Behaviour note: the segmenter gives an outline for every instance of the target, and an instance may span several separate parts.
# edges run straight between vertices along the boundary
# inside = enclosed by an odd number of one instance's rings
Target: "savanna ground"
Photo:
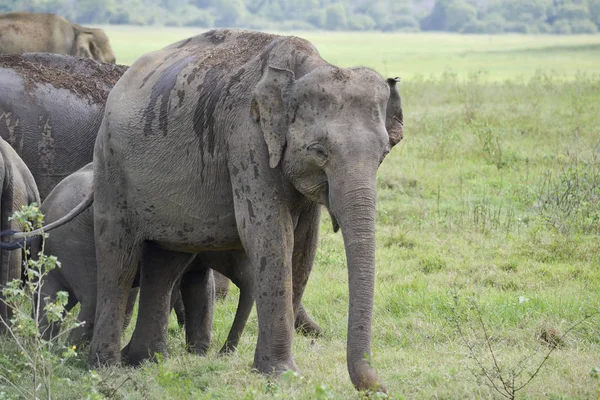
[[[392,398],[501,398],[488,382],[472,355],[476,355],[492,378],[497,375],[488,348],[490,343],[503,374],[525,368],[515,385],[528,379],[555,342],[558,346],[535,378],[517,394],[517,398],[591,399],[600,397],[600,336],[600,315],[586,320],[563,336],[571,326],[600,307],[600,36],[481,36],[390,34],[300,33],[316,45],[325,59],[340,66],[368,65],[386,76],[401,76],[406,138],[390,153],[380,168],[377,234],[377,277],[373,326],[373,361]],[[220,358],[216,353],[226,337],[237,305],[237,289],[216,307],[212,349],[203,359],[186,353],[184,335],[172,316],[169,332],[169,358],[157,364],[150,362],[137,369],[115,367],[88,373],[84,348],[78,357],[57,368],[55,398],[84,398],[91,395],[128,399],[201,398],[256,398],[333,399],[358,398],[346,372],[347,276],[342,236],[333,233],[327,216],[322,223],[319,253],[305,296],[306,307],[326,332],[319,338],[294,337],[293,352],[303,375],[287,374],[275,381],[250,371],[258,325],[253,311],[236,354]],[[200,30],[106,27],[119,63],[130,64],[141,54],[200,32]],[[15,353],[8,340],[2,340],[2,352]],[[3,387],[4,396],[15,397],[11,387]],[[23,385],[29,385],[26,372],[20,372]]]

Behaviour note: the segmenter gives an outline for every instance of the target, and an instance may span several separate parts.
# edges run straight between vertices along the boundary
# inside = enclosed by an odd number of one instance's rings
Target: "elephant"
[[[178,317],[181,323],[185,321],[186,343],[189,351],[203,355],[208,349],[211,339],[213,308],[213,291],[227,291],[229,279],[240,289],[240,298],[235,318],[227,339],[220,352],[227,353],[235,350],[253,305],[252,281],[245,254],[239,251],[228,252],[209,252],[198,255],[189,265],[179,284],[174,289],[174,299],[180,295],[182,308]],[[96,312],[96,287],[97,283],[96,258],[94,242],[94,226],[92,209],[88,208],[69,223],[54,229],[45,240],[44,249],[46,253],[56,256],[63,266],[51,271],[43,278],[42,297],[56,299],[58,291],[65,291],[69,293],[68,311],[80,302],[79,321],[86,321],[84,325],[73,330],[69,341],[78,345],[89,341],[92,337],[94,317]],[[90,163],[61,181],[51,192],[41,206],[41,211],[45,216],[45,221],[50,223],[59,219],[86,197],[93,188],[93,165]],[[128,324],[138,292],[133,288],[129,294],[124,322],[124,327]],[[49,327],[45,316],[41,323],[41,330],[47,339],[57,333],[60,325]],[[220,272],[214,290],[208,273],[210,268]],[[31,246],[35,255],[42,246],[42,239],[38,235]]]
[[[55,54],[37,53],[28,53],[23,55],[0,54],[0,136],[10,143],[29,168],[35,179],[42,201],[60,181],[92,161],[94,143],[103,116],[105,101],[111,89],[126,70],[126,66],[97,63],[90,60]],[[322,331],[302,307],[295,324],[301,332],[310,335],[317,335]],[[225,296],[228,286],[228,280],[215,271],[216,295]],[[183,309],[181,307],[180,316],[183,320]]]
[[[244,250],[253,276],[258,318],[258,335],[253,365],[261,373],[277,375],[286,370],[299,370],[290,351],[295,318],[317,248],[321,205],[330,213],[335,231],[341,228],[348,263],[349,293],[347,364],[351,381],[358,390],[386,390],[371,363],[371,338],[375,267],[376,172],[386,155],[403,137],[403,114],[397,79],[385,79],[369,68],[339,68],[324,61],[311,43],[301,38],[241,30],[217,29],[195,36],[139,57],[110,92],[94,149],[94,223],[98,278],[98,306],[90,349],[90,363],[113,364],[121,361],[120,340],[128,291],[140,267],[140,299],[136,328],[124,355],[134,365],[156,353],[166,354],[166,337],[171,289],[195,254],[211,251]]]
[[[92,161],[95,140],[103,116],[105,101],[109,92],[128,67],[123,66],[99,63],[89,60],[62,55],[39,53],[18,55],[0,54],[0,134],[15,150],[30,169],[37,183],[42,201],[57,183],[64,178]]]
[[[52,53],[75,56],[92,59],[99,62],[115,64],[116,60],[107,35],[102,29],[85,27],[70,22],[64,17],[53,14],[21,12],[0,13],[0,53],[18,54],[32,52]]]
[[[9,221],[9,217],[26,205],[33,203],[39,204],[39,195],[35,181],[31,173],[23,161],[10,145],[0,137],[0,225],[3,230],[16,230],[22,227],[17,221]],[[10,250],[0,247],[0,291],[6,287],[7,283],[15,279],[21,279],[22,249]],[[11,309],[0,298],[0,317],[7,324],[12,315]],[[0,333],[7,328],[4,323],[0,322]]]

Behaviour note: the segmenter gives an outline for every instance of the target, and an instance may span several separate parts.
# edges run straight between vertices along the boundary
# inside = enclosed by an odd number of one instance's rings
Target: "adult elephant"
[[[11,146],[4,140],[0,138],[0,225],[2,230],[16,230],[22,228],[17,221],[8,219],[23,206],[39,201],[39,194],[33,176],[25,164]],[[0,245],[0,317],[4,322],[0,322],[0,332],[4,331],[6,327],[4,323],[9,323],[12,312],[3,300],[1,292],[9,281],[21,278],[22,253],[21,249],[11,250],[5,249]]]
[[[92,59],[100,62],[115,63],[115,57],[108,38],[102,29],[85,27],[70,22],[62,16],[51,14],[23,12],[12,12],[0,14],[0,53],[6,53],[15,54],[31,52],[39,52],[69,55]]]
[[[110,92],[94,151],[94,210],[99,302],[90,350],[91,362],[116,363],[120,358],[120,340],[127,295],[140,264],[140,302],[137,325],[124,356],[135,364],[157,352],[166,354],[166,332],[171,288],[195,253],[211,250],[245,249],[253,270],[259,329],[253,367],[264,373],[278,373],[287,369],[297,370],[291,351],[295,315],[306,278],[314,260],[321,204],[330,212],[336,230],[341,227],[348,264],[350,300],[349,309],[347,359],[350,378],[357,389],[384,389],[370,361],[375,255],[376,172],[387,152],[402,138],[403,124],[400,96],[394,79],[385,80],[370,68],[339,68],[326,63],[308,41],[295,37],[226,29],[209,31],[138,58]]]
[[[69,56],[39,53],[30,53],[21,55],[0,54],[0,134],[15,150],[29,168],[37,184],[42,201],[59,182],[92,161],[94,144],[104,112],[105,101],[111,89],[126,70],[126,66],[99,63]],[[298,329],[307,334],[319,334],[320,326],[301,308],[296,323]],[[216,273],[217,293],[225,293],[229,281]]]
[[[0,55],[0,127],[0,136],[12,146],[30,169],[37,183],[41,198],[44,199],[56,184],[75,171],[92,161],[94,144],[104,111],[105,102],[109,92],[128,67],[123,66],[99,63],[69,56],[39,53],[18,55]]]

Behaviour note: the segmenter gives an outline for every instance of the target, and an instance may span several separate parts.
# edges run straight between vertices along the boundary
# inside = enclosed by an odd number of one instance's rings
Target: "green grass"
[[[483,70],[487,79],[497,81],[519,78],[530,79],[538,70],[555,71],[562,77],[573,78],[579,70],[592,74],[600,73],[600,35],[560,36],[548,35],[461,35],[442,33],[412,34],[406,33],[289,32],[282,32],[306,38],[315,44],[325,59],[334,64],[342,66],[368,66],[387,76],[400,76],[407,80],[419,77],[441,76],[444,72],[452,71],[462,78]],[[109,36],[119,63],[130,64],[143,54],[205,31],[201,28],[129,27],[118,26],[103,26]]]
[[[514,367],[525,354],[532,372],[549,349],[548,334],[560,335],[588,313],[600,309],[600,72],[600,36],[555,37],[535,36],[479,36],[384,34],[306,33],[327,60],[342,65],[371,65],[387,75],[401,75],[406,137],[385,159],[378,176],[377,275],[373,329],[373,361],[392,398],[499,398],[481,374],[456,330],[456,320],[477,344],[478,355],[491,364],[470,305],[472,300],[479,308],[503,371]],[[237,353],[224,358],[216,354],[228,332],[235,311],[237,290],[216,306],[213,345],[208,356],[201,358],[185,353],[183,332],[172,322],[169,333],[170,358],[159,364],[148,363],[140,368],[112,368],[99,371],[101,382],[94,385],[105,393],[122,399],[207,398],[286,399],[357,398],[346,371],[345,352],[347,317],[347,275],[342,237],[333,233],[328,217],[324,217],[317,260],[305,296],[306,307],[324,329],[324,336],[316,339],[295,335],[292,351],[303,375],[271,380],[250,371],[257,331],[256,313],[252,314]],[[600,365],[600,318],[596,316],[574,329],[561,342],[537,377],[519,394],[519,398],[586,399],[600,396],[600,380],[589,372]],[[144,52],[193,34],[200,30],[109,27],[118,62],[129,63]],[[78,361],[60,368],[60,375],[72,381],[57,381],[57,398],[85,398],[88,377],[84,348]],[[7,341],[0,341],[0,354],[12,351]],[[459,300],[460,308],[453,312],[454,296]]]

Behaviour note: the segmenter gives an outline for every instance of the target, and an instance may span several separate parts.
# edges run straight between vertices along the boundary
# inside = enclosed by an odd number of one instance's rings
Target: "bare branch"
[[[596,316],[600,314],[600,310],[591,314],[587,315],[569,327],[554,343],[549,350],[544,358],[535,371],[526,382],[514,390],[515,392],[519,391],[525,387],[539,372],[552,353],[558,346],[561,342],[564,337],[578,326],[587,320]]]

